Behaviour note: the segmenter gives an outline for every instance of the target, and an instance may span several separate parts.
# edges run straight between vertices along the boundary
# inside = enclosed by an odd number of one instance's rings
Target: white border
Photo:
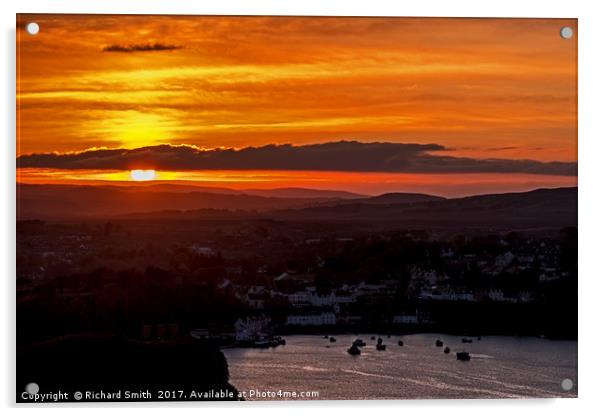
[[[564,17],[579,19],[579,276],[580,283],[579,298],[579,399],[486,401],[482,400],[378,402],[373,401],[272,403],[218,404],[156,404],[143,412],[164,414],[167,407],[196,412],[219,411],[228,414],[239,411],[262,415],[269,412],[305,415],[309,412],[332,412],[341,410],[347,414],[365,414],[375,412],[417,412],[442,415],[471,414],[505,415],[516,412],[544,412],[549,415],[585,414],[598,412],[601,407],[598,389],[600,385],[602,345],[599,320],[602,291],[599,254],[601,236],[602,194],[599,190],[602,131],[600,125],[600,106],[602,65],[600,55],[602,39],[602,19],[597,2],[576,0],[531,2],[523,0],[488,1],[444,0],[389,1],[381,0],[356,1],[348,0],[230,0],[192,1],[155,0],[151,1],[127,0],[65,1],[22,0],[15,4],[2,1],[2,82],[3,92],[0,102],[3,134],[0,191],[2,198],[2,235],[0,239],[0,263],[4,271],[1,279],[4,287],[1,307],[3,332],[0,344],[3,374],[0,378],[0,397],[4,406],[11,406],[14,395],[14,340],[15,184],[15,13],[123,13],[146,14],[323,15],[380,16],[508,17]],[[45,407],[45,411],[62,414],[67,411],[82,412],[78,405]],[[129,405],[124,409],[107,405],[85,410],[94,413],[103,413],[107,410],[123,412],[140,405]]]

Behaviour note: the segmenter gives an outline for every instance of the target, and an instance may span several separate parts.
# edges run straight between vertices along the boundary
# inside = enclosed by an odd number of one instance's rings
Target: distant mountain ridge
[[[17,191],[18,219],[144,218],[149,219],[174,218],[190,220],[206,218],[252,218],[288,221],[339,222],[385,224],[398,227],[435,228],[463,227],[524,228],[577,226],[577,188],[539,189],[527,192],[482,195],[447,199],[431,195],[411,193],[389,193],[373,197],[362,197],[350,199],[348,193],[342,192],[340,198],[331,197],[338,191],[316,191],[293,188],[285,188],[272,191],[288,197],[275,197],[264,191],[262,196],[243,193],[214,193],[202,191],[189,192],[182,188],[175,192],[165,192],[163,187],[148,191],[138,188],[134,190],[122,187],[57,185],[24,185],[20,184]],[[329,197],[308,197],[312,195]]]
[[[273,213],[273,218],[281,220],[342,221],[391,223],[401,227],[436,228],[466,227],[495,228],[564,227],[577,225],[577,187],[567,188],[539,189],[526,192],[482,195],[450,199],[438,199],[424,202],[393,204],[347,203],[285,210]]]
[[[241,193],[226,193],[199,191],[179,188],[177,192],[169,192],[162,190],[135,187],[129,188],[117,186],[40,185],[19,184],[17,190],[17,214],[19,219],[72,219],[114,216],[125,214],[169,210],[184,210],[207,209],[265,211],[268,210],[306,207],[318,202],[333,201],[333,197],[308,198],[286,198],[256,195]],[[330,195],[327,191],[318,195]]]
[[[367,197],[363,195],[346,191],[310,189],[306,188],[297,188],[290,187],[286,188],[280,188],[261,190],[263,189],[243,189],[239,191],[245,194],[271,197],[290,198],[317,198],[340,199],[354,199]]]
[[[154,181],[150,182],[140,182],[133,184],[130,181],[123,184],[118,184],[107,182],[102,182],[89,185],[54,185],[46,184],[43,186],[69,187],[78,186],[92,186],[97,188],[110,189],[131,192],[206,192],[214,194],[243,195],[241,194],[259,196],[283,198],[300,198],[305,199],[310,198],[349,199],[364,198],[368,196],[361,194],[346,191],[334,190],[327,190],[293,187],[289,187],[266,189],[236,189],[223,187],[219,187],[195,185],[186,184],[181,181],[175,183],[171,183],[166,181]]]
[[[339,202],[339,204],[349,203],[350,204],[358,204],[381,205],[402,204],[419,203],[423,202],[440,201],[447,199],[443,197],[417,193],[386,193],[377,196],[364,198],[358,198]]]

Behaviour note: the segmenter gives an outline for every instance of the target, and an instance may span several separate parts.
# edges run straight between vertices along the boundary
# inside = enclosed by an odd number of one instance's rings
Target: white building
[[[452,301],[475,301],[474,293],[468,291],[464,292],[456,292],[452,290],[440,290],[442,291],[434,290],[422,290],[420,293],[420,298],[425,299],[439,300]]]
[[[512,297],[506,296],[502,290],[498,289],[491,289],[489,292],[489,296],[490,300],[500,302],[518,303],[518,298],[516,297]]]
[[[263,338],[269,333],[270,319],[261,317],[259,318],[254,318],[238,319],[235,323],[235,337],[237,341],[250,341]]]
[[[287,325],[306,326],[311,326],[336,325],[336,316],[332,313],[322,313],[320,314],[292,315],[287,316]]]
[[[495,301],[504,301],[505,299],[503,291],[502,291],[498,289],[491,289],[488,295],[490,300]]]
[[[395,315],[393,318],[393,323],[396,324],[418,324],[419,321],[417,313],[415,314],[407,314]]]
[[[311,294],[307,291],[301,291],[288,295],[288,299],[290,304],[296,307],[301,307],[310,305],[310,298]]]
[[[325,295],[319,295],[316,291],[314,287],[308,287],[305,291],[301,291],[288,295],[289,303],[295,307],[314,306],[318,307],[329,306],[333,306],[344,303],[352,303],[354,300],[353,296],[339,295],[333,292]]]

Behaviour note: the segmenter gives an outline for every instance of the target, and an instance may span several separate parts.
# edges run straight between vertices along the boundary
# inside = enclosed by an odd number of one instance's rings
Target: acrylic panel
[[[90,15],[21,14],[17,16],[17,213],[16,224],[17,402],[84,401],[325,400],[577,397],[577,19]]]

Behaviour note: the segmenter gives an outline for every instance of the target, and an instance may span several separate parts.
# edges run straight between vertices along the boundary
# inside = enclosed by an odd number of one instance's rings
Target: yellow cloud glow
[[[155,179],[156,179],[156,174],[155,170],[142,170],[136,169],[130,171],[130,176],[131,180],[136,181],[151,181]]]

